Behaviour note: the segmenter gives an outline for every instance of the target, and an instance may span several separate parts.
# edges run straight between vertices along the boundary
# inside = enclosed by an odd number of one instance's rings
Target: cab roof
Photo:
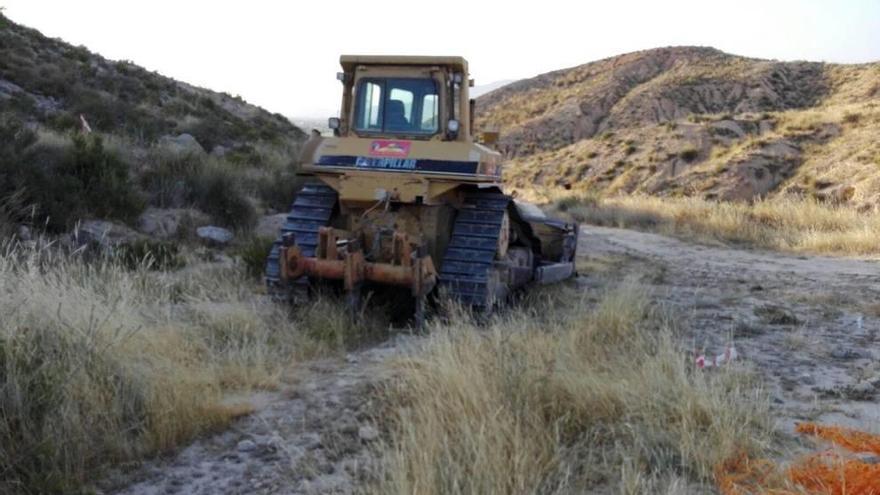
[[[457,56],[424,56],[392,55],[341,55],[340,62],[345,71],[350,71],[357,65],[401,65],[424,66],[450,66],[459,71],[467,73],[467,62],[463,57]]]

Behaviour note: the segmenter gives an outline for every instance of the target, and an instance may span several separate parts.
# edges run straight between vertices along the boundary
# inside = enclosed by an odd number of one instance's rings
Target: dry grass
[[[606,198],[585,195],[564,197],[554,201],[555,208],[579,221],[609,226],[645,229],[696,240],[743,244],[755,247],[785,251],[840,255],[880,255],[880,214],[873,212],[860,212],[844,205],[829,205],[807,198],[787,196],[756,202],[752,204],[716,202],[695,198],[663,198],[640,195]]]
[[[96,468],[106,463],[134,459],[175,446],[198,433],[227,424],[232,418],[249,411],[247,404],[223,405],[224,392],[276,386],[279,371],[297,356],[314,349],[289,320],[283,309],[262,299],[237,267],[195,264],[174,274],[145,270],[128,271],[109,262],[86,262],[77,256],[59,256],[50,249],[27,249],[6,245],[0,254],[0,412],[0,493],[69,493],[77,485],[98,475]]]
[[[377,493],[423,494],[468,493],[582,493],[603,490],[622,493],[693,493],[711,490],[713,466],[738,452],[763,452],[768,446],[770,427],[766,395],[744,370],[729,369],[716,373],[698,373],[677,341],[676,321],[666,312],[654,306],[640,287],[627,283],[605,294],[595,308],[585,300],[586,295],[572,289],[551,294],[480,329],[465,323],[434,327],[425,347],[397,364],[396,378],[387,385],[382,396],[391,440],[386,450],[384,479]]]

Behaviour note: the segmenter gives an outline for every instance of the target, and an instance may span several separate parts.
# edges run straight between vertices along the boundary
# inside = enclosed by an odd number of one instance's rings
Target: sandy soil
[[[880,262],[811,256],[807,257],[691,244],[660,235],[584,225],[581,238],[579,269],[585,275],[577,281],[586,290],[595,290],[625,276],[635,276],[687,320],[685,327],[696,353],[720,354],[728,344],[736,347],[741,362],[765,378],[783,435],[791,436],[795,422],[809,420],[874,430],[880,419],[880,408],[875,400],[880,388],[878,333],[880,323]],[[170,457],[153,460],[129,472],[109,477],[101,492],[133,495],[241,493],[268,494],[354,493],[377,471],[373,447],[380,437],[370,418],[370,387],[387,372],[382,362],[411,348],[419,339],[404,336],[339,359],[322,360],[290,370],[280,391],[253,396],[258,412],[235,423],[231,430],[197,441]]]
[[[633,272],[661,299],[676,307],[688,321],[688,332],[695,351],[713,355],[723,353],[726,346],[733,345],[739,353],[738,358],[765,378],[778,416],[780,433],[791,434],[795,423],[806,420],[859,428],[874,431],[880,423],[880,406],[876,401],[880,386],[880,338],[880,261],[794,255],[691,244],[665,236],[622,229],[583,226],[580,249],[585,267],[605,265],[605,269]],[[581,282],[589,285],[589,275]]]
[[[370,417],[369,388],[387,372],[381,365],[386,359],[409,349],[408,336],[400,336],[378,346],[338,358],[320,360],[291,369],[283,379],[281,391],[256,394],[248,399],[258,411],[236,422],[229,430],[197,441],[172,456],[147,462],[130,472],[116,472],[104,481],[99,492],[134,495],[185,494],[292,494],[352,493],[376,474],[374,443],[379,440],[379,433]]]

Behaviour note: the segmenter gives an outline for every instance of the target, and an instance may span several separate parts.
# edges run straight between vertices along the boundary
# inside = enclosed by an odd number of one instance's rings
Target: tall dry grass
[[[602,198],[587,195],[562,197],[553,202],[553,209],[569,215],[577,221],[607,226],[643,229],[703,241],[718,241],[784,251],[837,255],[880,255],[880,213],[858,211],[852,207],[824,203],[808,198],[785,196],[751,203],[715,202],[692,197],[678,198],[665,198],[639,195]]]
[[[761,452],[768,448],[771,428],[766,395],[748,372],[733,368],[706,374],[695,369],[686,351],[678,345],[676,319],[655,305],[639,287],[627,282],[604,295],[596,307],[588,303],[583,292],[564,290],[480,328],[464,323],[435,327],[423,348],[396,364],[396,375],[381,394],[390,441],[385,450],[384,472],[376,493],[421,494],[475,493],[482,494],[582,493],[700,493],[712,491],[714,465],[739,452]]]
[[[85,262],[81,257],[57,254],[54,250],[5,245],[0,252],[0,493],[68,493],[101,472],[95,469],[107,463],[128,460],[173,447],[201,432],[224,425],[249,409],[246,405],[226,404],[223,400],[226,391],[275,386],[281,368],[311,347],[280,307],[258,297],[247,276],[237,266],[195,265],[174,273],[138,269],[131,271],[109,261]]]

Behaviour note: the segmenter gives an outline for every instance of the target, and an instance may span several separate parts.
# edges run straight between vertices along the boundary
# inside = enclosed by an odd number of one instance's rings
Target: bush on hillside
[[[45,224],[49,230],[57,232],[69,229],[77,221],[89,216],[128,222],[134,220],[146,206],[129,178],[129,165],[114,153],[106,150],[100,137],[76,135],[63,144],[39,142],[36,133],[15,120],[0,120],[0,195],[8,195],[21,190],[23,202],[34,206],[34,221]]]
[[[4,79],[24,89],[8,101],[0,101],[0,110],[11,110],[20,118],[38,121],[57,130],[68,131],[75,125],[80,114],[85,115],[94,130],[119,134],[152,143],[164,134],[190,132],[209,150],[218,144],[231,147],[247,142],[263,140],[275,144],[304,138],[304,134],[286,119],[263,111],[243,114],[230,111],[223,103],[228,97],[193,89],[126,61],[113,62],[92,54],[82,47],[74,47],[55,39],[49,39],[35,30],[21,26],[0,17],[4,29],[0,30],[0,71]],[[49,107],[36,112],[34,108],[8,108],[28,104],[28,93],[38,94],[51,99]],[[189,121],[191,129],[177,130],[177,124]],[[232,99],[235,105],[245,105],[241,99]]]
[[[212,216],[216,222],[228,227],[248,229],[256,222],[257,213],[243,189],[244,178],[242,173],[213,158],[195,154],[179,154],[157,149],[149,156],[150,166],[141,176],[141,183],[152,203],[160,207],[177,207],[192,206]]]
[[[144,268],[152,270],[172,270],[185,266],[185,260],[180,252],[179,244],[167,241],[144,239],[118,246],[115,251],[115,259],[122,267],[133,270]]]
[[[236,174],[221,166],[208,166],[203,168],[194,176],[190,180],[189,193],[194,205],[199,209],[209,214],[220,223],[228,227],[248,229],[255,224],[257,215],[256,210],[242,190],[240,185],[240,181]]]
[[[295,194],[304,183],[304,178],[298,176],[292,171],[275,171],[270,174],[261,176],[255,182],[256,195],[269,207],[277,211],[285,212],[289,210],[294,199]]]
[[[241,246],[237,249],[237,253],[240,257],[247,273],[258,280],[263,278],[266,265],[266,259],[274,243],[274,238],[268,237],[252,236]]]

